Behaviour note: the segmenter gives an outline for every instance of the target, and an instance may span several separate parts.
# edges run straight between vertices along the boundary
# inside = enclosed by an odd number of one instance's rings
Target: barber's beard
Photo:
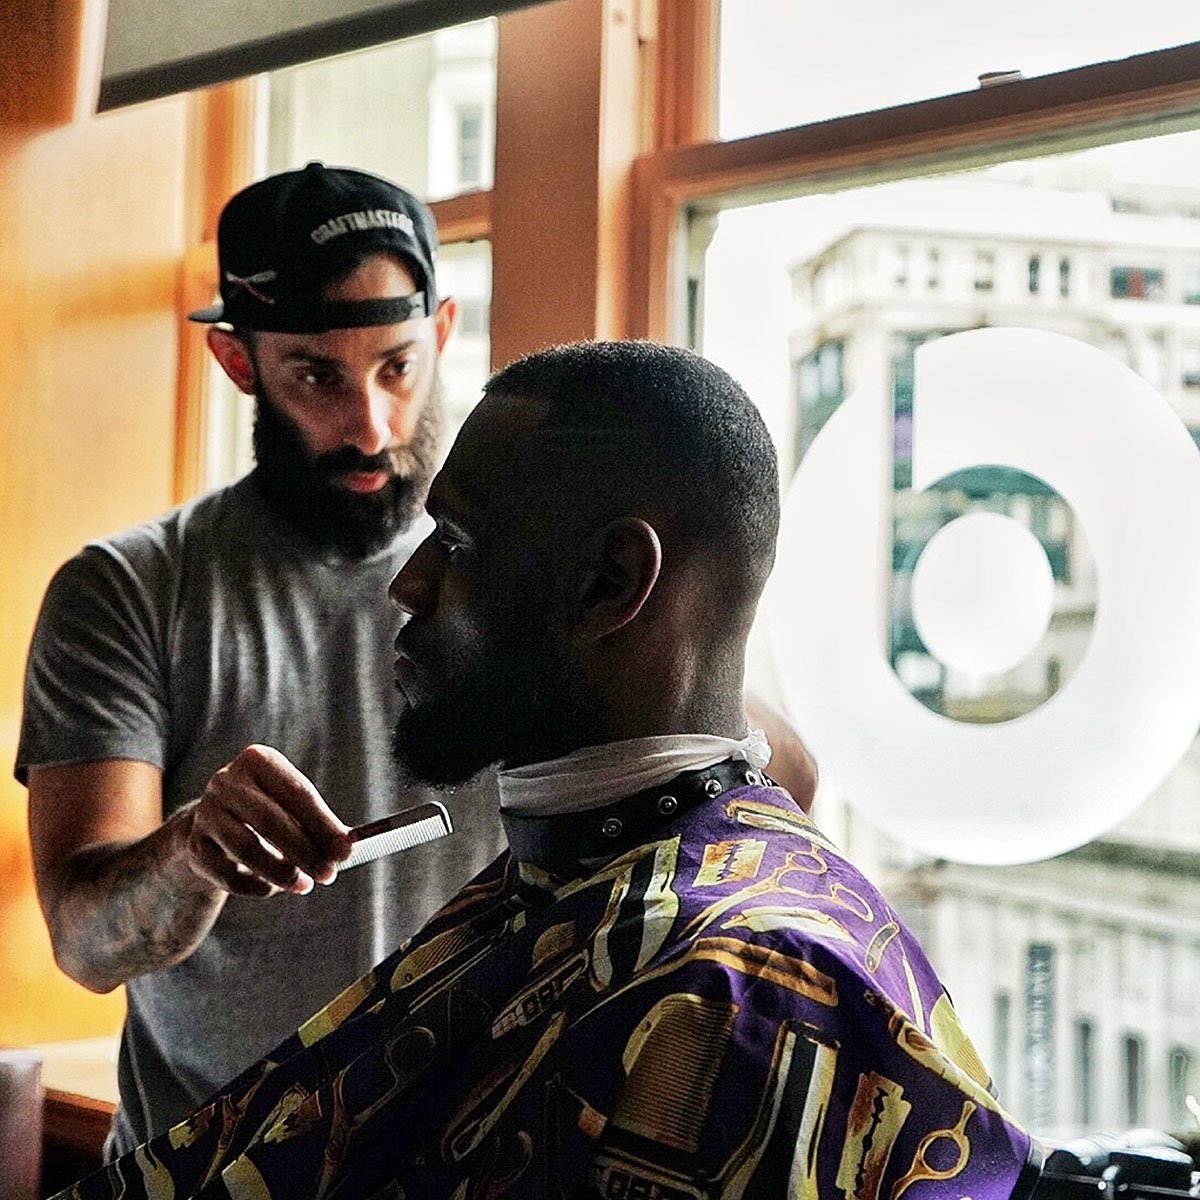
[[[256,462],[254,479],[263,496],[275,510],[317,545],[352,558],[364,558],[386,547],[397,534],[408,528],[421,512],[431,479],[436,472],[443,425],[441,383],[436,377],[410,444],[368,457],[351,446],[314,457],[299,430],[261,388],[258,392],[253,439]],[[338,485],[336,480],[351,471],[386,471],[391,478],[378,492],[359,494]]]

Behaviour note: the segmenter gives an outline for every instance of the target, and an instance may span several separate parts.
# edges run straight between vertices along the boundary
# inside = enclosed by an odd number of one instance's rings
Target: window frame
[[[690,214],[792,194],[833,190],[921,174],[945,173],[1017,156],[1043,154],[1200,125],[1200,42],[978,90],[726,141],[716,139],[718,0],[659,0],[630,7],[621,0],[561,0],[499,16],[494,185],[431,204],[445,244],[486,237],[494,247],[490,329],[493,367],[538,347],[576,337],[644,337],[683,344],[687,335],[687,224]],[[192,245],[180,267],[180,352],[175,490],[180,500],[196,491],[203,444],[206,349],[184,314],[216,288],[215,225],[224,198],[253,178],[254,84],[250,79],[189,95],[190,152],[184,176]],[[548,157],[543,150],[551,142],[565,151]]]

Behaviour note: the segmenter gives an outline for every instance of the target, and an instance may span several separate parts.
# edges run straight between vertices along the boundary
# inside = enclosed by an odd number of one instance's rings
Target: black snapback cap
[[[267,332],[318,333],[334,329],[394,323],[434,313],[437,305],[434,265],[438,243],[436,225],[428,207],[409,192],[380,177],[365,172],[312,162],[302,169],[271,176],[236,193],[222,209],[217,234],[221,302],[189,314],[191,320]],[[356,254],[396,253],[414,273],[418,291],[412,295],[362,301],[330,302],[323,295],[336,266]]]

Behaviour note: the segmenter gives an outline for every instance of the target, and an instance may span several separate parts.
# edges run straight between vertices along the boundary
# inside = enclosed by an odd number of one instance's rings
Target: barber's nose
[[[436,559],[432,549],[431,542],[428,538],[420,544],[389,585],[389,597],[402,611],[413,617],[429,614],[436,605],[438,586]]]
[[[393,439],[391,427],[393,398],[388,390],[371,381],[362,384],[349,399],[344,435],[345,443],[353,446],[366,456],[373,456],[387,449]]]

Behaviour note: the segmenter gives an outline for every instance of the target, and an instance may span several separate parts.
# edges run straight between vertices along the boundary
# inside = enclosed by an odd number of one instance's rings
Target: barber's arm
[[[749,693],[744,701],[750,726],[763,729],[772,749],[772,756],[767,769],[770,776],[787,790],[806,813],[810,811],[818,783],[818,770],[797,732],[785,715],[758,696]]]
[[[347,828],[329,809],[312,783],[277,750],[252,745],[212,777],[200,798],[163,820],[161,772],[149,764],[124,759],[29,769],[30,828],[37,887],[58,963],[65,973],[93,991],[109,991],[130,978],[184,961],[207,935],[230,893],[262,898],[285,892],[304,893],[336,876],[336,862],[348,853]]]

